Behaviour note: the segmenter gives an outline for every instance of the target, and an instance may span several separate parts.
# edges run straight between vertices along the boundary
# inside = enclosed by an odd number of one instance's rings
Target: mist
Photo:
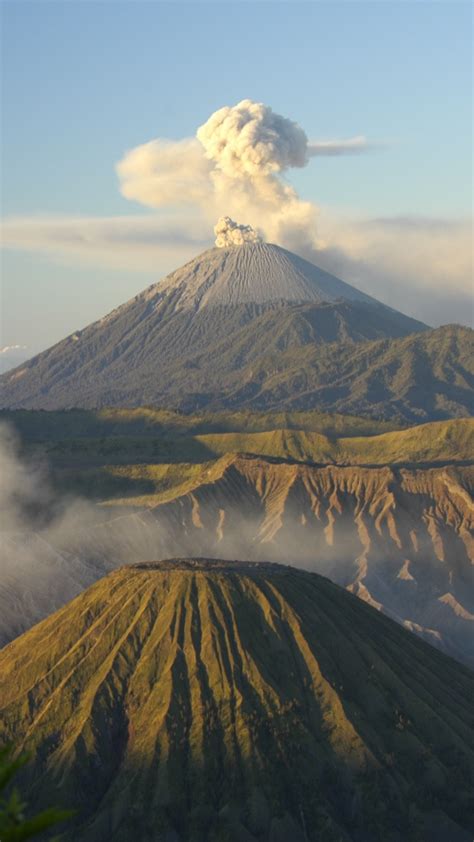
[[[26,451],[13,429],[5,424],[0,424],[0,645],[4,644],[59,608],[86,588],[118,566],[175,557],[220,557],[230,560],[240,559],[278,561],[329,574],[337,557],[341,576],[344,556],[351,565],[353,558],[352,531],[345,547],[341,532],[335,548],[322,527],[317,560],[315,556],[314,536],[299,528],[296,542],[293,527],[288,534],[284,528],[276,541],[272,536],[272,529],[265,522],[265,510],[259,498],[243,498],[224,512],[218,491],[209,490],[206,501],[198,504],[192,494],[150,509],[116,506],[103,506],[75,495],[60,493],[55,489],[48,463]],[[291,518],[292,523],[302,514],[295,511]]]
[[[223,475],[165,503],[150,508],[96,503],[71,495],[60,494],[55,490],[47,464],[27,453],[9,426],[0,426],[0,646],[8,642],[57,609],[118,566],[174,558],[197,557],[280,562],[324,575],[439,647],[470,664],[474,662],[471,625],[474,618],[474,592],[472,588],[472,552],[468,540],[472,511],[461,509],[457,481],[453,474],[449,490],[443,480],[438,487],[434,472],[405,470],[388,488],[389,477],[386,470],[331,466],[320,468],[287,464],[266,466],[254,459],[237,460]]]

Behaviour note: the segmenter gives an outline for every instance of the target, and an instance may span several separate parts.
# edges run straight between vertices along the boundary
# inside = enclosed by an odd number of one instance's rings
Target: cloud
[[[457,220],[414,216],[368,219],[343,217],[324,212],[321,216],[321,237],[324,244],[317,257],[319,265],[393,307],[434,325],[456,322],[473,325],[473,280],[472,221],[465,219]]]
[[[161,218],[157,215],[114,217],[76,217],[72,216],[52,217],[47,216],[6,218],[1,225],[2,246],[6,248],[45,254],[62,263],[79,262],[87,265],[109,267],[134,271],[154,271],[159,263],[171,260],[184,260],[209,247],[211,240],[209,224],[197,217],[185,216]]]
[[[201,204],[209,194],[211,166],[204,155],[202,145],[194,138],[175,141],[156,139],[130,150],[116,166],[121,186],[121,193],[125,197],[152,208],[171,207],[189,204]]]
[[[0,354],[5,354],[20,350],[26,350],[28,346],[19,344],[14,344],[12,345],[8,345],[1,347],[0,348]]]
[[[319,219],[320,248],[305,247],[304,238],[296,251],[332,273],[391,306],[432,324],[452,322],[472,323],[472,229],[470,221],[416,217],[401,217],[370,219],[353,216],[342,216],[324,209]],[[177,218],[163,220],[154,216],[119,217],[106,219],[74,217],[16,219],[5,222],[3,234],[4,245],[50,256],[64,263],[124,268],[156,275],[165,266],[175,268],[212,245],[211,227],[204,219],[182,214]]]
[[[383,149],[386,145],[379,142],[369,142],[366,137],[361,135],[349,139],[341,140],[316,141],[308,143],[307,153],[309,157],[326,156],[334,156],[362,154],[373,151]]]

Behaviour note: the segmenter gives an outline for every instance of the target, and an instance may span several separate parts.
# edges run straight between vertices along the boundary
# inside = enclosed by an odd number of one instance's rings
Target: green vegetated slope
[[[348,464],[387,464],[469,460],[474,457],[474,420],[464,419],[455,421],[433,423],[376,436],[352,437],[330,437],[309,431],[280,429],[259,433],[233,433],[196,436],[195,441],[216,455],[232,452],[242,452],[306,462]]]
[[[317,432],[329,436],[374,435],[399,429],[399,423],[342,414],[325,413],[317,411],[263,412],[248,410],[202,412],[191,414],[145,406],[134,408],[118,408],[112,407],[96,410],[75,409],[54,411],[34,410],[0,410],[0,421],[13,425],[20,436],[27,441],[90,438],[133,437],[164,437],[168,438],[187,437],[204,434],[234,432],[265,432],[272,429],[291,429]]]
[[[55,482],[63,491],[73,491],[102,501],[118,499],[148,497],[155,502],[188,489],[205,478],[215,460],[230,453],[246,453],[284,460],[322,464],[359,465],[437,465],[472,461],[474,452],[474,419],[459,419],[384,432],[385,424],[369,426],[363,419],[325,416],[309,413],[254,415],[247,413],[196,416],[183,416],[162,411],[141,410],[106,410],[98,412],[6,412],[0,416],[15,428],[21,436],[26,456],[46,458],[52,467]]]
[[[116,465],[109,464],[101,471],[104,493],[109,488],[116,496],[120,496],[119,482],[123,490],[128,490],[141,498],[147,497],[148,505],[185,491],[207,480],[215,458],[234,453],[243,453],[305,463],[374,466],[391,465],[429,465],[470,462],[474,459],[474,419],[461,419],[457,421],[435,423],[372,437],[330,438],[316,433],[294,430],[275,430],[262,433],[235,433],[204,435],[163,444],[160,458],[176,460],[171,463],[156,464],[152,463]],[[123,452],[131,456],[133,452],[124,448]],[[179,462],[180,457],[191,462]],[[90,476],[98,477],[96,470]]]
[[[367,839],[386,842],[441,839],[464,842],[474,831],[474,724],[472,706],[474,674],[416,638],[370,607],[320,576],[273,565],[178,560],[117,570],[0,652],[0,738],[32,751],[34,760],[21,785],[35,807],[54,799],[79,810],[66,838],[72,842],[193,841],[327,842]]]

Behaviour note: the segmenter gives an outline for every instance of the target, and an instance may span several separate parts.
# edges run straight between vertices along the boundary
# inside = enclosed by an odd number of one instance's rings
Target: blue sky
[[[310,139],[346,138],[362,134],[387,146],[367,155],[315,159],[307,168],[287,174],[302,197],[334,212],[371,217],[417,217],[456,220],[470,215],[472,202],[471,161],[471,5],[460,2],[203,3],[117,2],[4,2],[3,8],[3,216],[21,218],[39,215],[108,217],[152,213],[121,196],[114,166],[127,150],[156,137],[177,138],[191,136],[213,111],[247,97],[264,103],[300,124]],[[104,313],[180,262],[179,255],[157,254],[152,267],[123,269],[74,261],[66,256],[17,248],[3,253],[3,324],[0,345],[17,342],[39,349]]]

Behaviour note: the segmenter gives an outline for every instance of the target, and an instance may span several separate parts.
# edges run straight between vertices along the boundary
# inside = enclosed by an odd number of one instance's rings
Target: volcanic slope
[[[387,403],[383,388],[388,376],[397,384],[396,370],[408,364],[407,378],[414,387],[405,399],[415,418],[448,417],[465,414],[470,390],[465,385],[465,337],[454,328],[442,374],[436,376],[436,390],[428,375],[441,354],[443,335],[382,304],[288,251],[271,244],[250,243],[225,249],[211,249],[94,324],[79,331],[0,378],[2,407],[53,408],[113,406],[167,405],[189,410],[213,403],[217,407],[246,405],[277,408],[341,405],[344,412],[348,377],[356,380],[367,375],[367,366],[374,367],[383,351],[387,363],[394,342],[389,374],[374,374],[364,390],[369,403]],[[431,351],[419,347],[418,365],[410,368],[410,351],[395,343],[411,334],[431,337]],[[415,390],[424,383],[434,407],[429,407],[424,393],[421,407]],[[367,346],[370,360],[355,354],[353,349]],[[437,414],[438,394],[445,396]],[[394,404],[390,415],[398,415]],[[336,384],[330,393],[328,383]],[[307,358],[314,351],[316,360]]]
[[[331,466],[319,468],[305,465],[274,463],[265,459],[228,455],[209,468],[189,490],[165,503],[118,518],[81,536],[75,551],[95,563],[138,561],[175,554],[249,558],[283,561],[290,557],[295,564],[325,575],[451,654],[474,667],[474,511],[473,500],[474,478],[472,466],[432,468],[427,470],[389,467],[369,468]]]
[[[0,652],[0,739],[32,752],[33,761],[21,784],[33,807],[60,801],[78,810],[66,837],[73,842],[169,841],[304,842],[369,839],[390,842],[412,840],[470,840],[474,829],[474,741],[473,718],[474,674],[413,636],[376,611],[319,576],[277,565],[183,559],[121,568]]]
[[[197,466],[197,473],[190,472],[185,482],[168,492],[168,499],[156,505],[153,495],[123,502],[123,506],[99,507],[102,523],[77,524],[75,531],[61,532],[47,545],[41,533],[4,536],[9,541],[0,588],[0,645],[7,643],[118,565],[174,555],[197,555],[284,561],[289,558],[298,566],[324,574],[449,654],[474,668],[474,509],[473,502],[474,476],[472,466],[409,467],[310,466],[230,453],[213,463]],[[153,476],[154,466],[135,466],[139,477]],[[35,556],[41,558],[41,566],[31,563]]]

